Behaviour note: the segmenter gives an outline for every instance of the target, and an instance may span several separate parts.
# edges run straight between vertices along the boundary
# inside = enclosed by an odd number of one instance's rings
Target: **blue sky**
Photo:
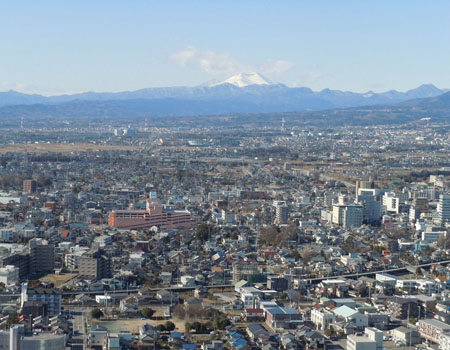
[[[11,89],[48,95],[86,91],[111,91],[134,90],[147,87],[180,86],[194,86],[213,79],[221,80],[239,72],[258,71],[273,81],[293,86],[308,86],[315,90],[326,88],[356,91],[383,91],[391,89],[407,90],[424,83],[432,83],[441,88],[450,88],[450,1],[378,0],[349,1],[341,0],[319,1],[262,1],[229,0],[153,1],[116,0],[76,1],[16,1],[0,2],[0,92]]]

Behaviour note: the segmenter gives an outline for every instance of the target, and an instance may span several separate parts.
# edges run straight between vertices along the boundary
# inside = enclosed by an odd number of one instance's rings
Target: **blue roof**
[[[177,339],[181,338],[183,334],[184,333],[178,332],[172,332],[171,335],[172,338]]]
[[[235,341],[233,343],[234,346],[243,345],[247,344],[247,341],[245,339],[241,338],[240,338]]]
[[[274,307],[272,308],[268,308],[267,311],[268,312],[272,314],[297,314],[299,313],[295,310],[289,307]]]
[[[183,344],[183,349],[186,350],[195,350],[197,348],[196,344],[192,344],[187,343]]]

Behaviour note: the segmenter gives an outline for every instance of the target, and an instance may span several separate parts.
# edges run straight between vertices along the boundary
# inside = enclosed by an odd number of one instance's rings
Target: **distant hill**
[[[346,120],[350,123],[359,121],[370,124],[393,120],[397,122],[414,120],[430,116],[437,118],[448,118],[450,93],[428,84],[406,92],[390,91],[382,93],[369,92],[364,94],[327,89],[317,92],[305,87],[291,88],[281,84],[273,84],[257,73],[238,74],[222,82],[196,87],[151,88],[128,92],[106,93],[89,92],[78,94],[46,97],[39,95],[29,95],[11,91],[0,93],[0,120],[8,120],[10,125],[18,125],[14,121],[20,118],[39,120],[116,118],[120,119],[135,118],[150,118],[252,114],[265,114],[265,119],[270,115],[282,113],[290,118],[295,115],[299,121],[315,123],[329,119],[336,123]]]
[[[393,90],[381,93],[368,92],[362,93],[325,89],[321,91],[314,91],[306,87],[288,87],[282,84],[274,84],[258,73],[241,73],[218,83],[193,87],[180,87],[150,88],[133,91],[128,91],[112,93],[108,92],[87,92],[69,95],[52,96],[48,97],[35,94],[33,95],[25,94],[14,91],[0,92],[0,106],[43,104],[44,105],[51,105],[77,101],[107,101],[138,100],[142,99],[153,100],[175,99],[179,102],[196,101],[208,102],[212,106],[208,109],[213,109],[215,104],[220,105],[219,101],[227,102],[230,107],[229,112],[235,112],[235,108],[230,104],[238,104],[246,111],[251,111],[255,113],[264,112],[276,112],[314,110],[333,108],[342,108],[386,104],[393,104],[412,99],[434,97],[446,92],[430,84],[422,85],[406,92],[400,92]],[[167,114],[173,113],[168,110]]]

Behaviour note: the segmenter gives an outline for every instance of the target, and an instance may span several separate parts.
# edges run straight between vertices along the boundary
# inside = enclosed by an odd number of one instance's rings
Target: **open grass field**
[[[143,320],[140,318],[132,318],[128,319],[124,319],[107,321],[91,320],[91,327],[99,323],[106,327],[113,333],[117,333],[121,331],[127,331],[135,334],[139,332],[139,327],[145,324],[150,324],[156,326],[160,324],[164,324],[167,320],[159,320],[149,319]],[[179,319],[175,318],[167,319],[173,322],[176,327],[176,331],[184,332],[185,330],[184,326],[186,321]]]
[[[139,150],[139,147],[122,145],[100,145],[89,143],[40,143],[38,144],[14,144],[0,145],[0,154],[11,152],[22,152],[37,153],[50,152],[59,153],[82,152],[94,152],[115,150],[128,151],[132,151]]]
[[[40,278],[41,281],[46,280],[51,281],[49,282],[53,283],[56,288],[60,287],[61,285],[78,275],[76,274],[72,274],[68,273],[66,274],[58,275],[54,274],[50,274]]]

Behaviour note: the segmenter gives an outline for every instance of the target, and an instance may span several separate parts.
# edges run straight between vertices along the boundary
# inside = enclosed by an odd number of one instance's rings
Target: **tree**
[[[169,321],[168,320],[165,324],[165,327],[168,332],[170,332],[174,330],[175,330],[175,324],[173,322]]]
[[[183,305],[179,304],[174,307],[173,312],[174,316],[181,319],[184,319],[186,315],[186,311]]]
[[[161,325],[157,325],[157,327],[156,327],[159,332],[164,332],[166,331],[166,327],[164,325],[160,324]]]
[[[100,319],[104,315],[102,311],[98,308],[93,308],[95,309],[92,309],[91,313],[91,317],[92,317],[96,319]]]
[[[152,309],[147,307],[140,310],[140,315],[143,317],[147,318],[151,318],[153,315],[155,311]]]
[[[201,241],[204,242],[209,239],[209,227],[207,224],[203,223],[203,224],[198,225],[196,232],[196,239]]]
[[[301,250],[300,254],[304,263],[307,264],[311,261],[312,257],[315,255],[313,251],[310,247],[305,247]]]
[[[324,334],[325,336],[329,337],[334,335],[335,334],[334,329],[330,327],[330,328],[325,329]]]
[[[223,313],[216,312],[215,315],[214,319],[213,326],[214,329],[223,330],[230,324],[230,322],[227,315]]]

